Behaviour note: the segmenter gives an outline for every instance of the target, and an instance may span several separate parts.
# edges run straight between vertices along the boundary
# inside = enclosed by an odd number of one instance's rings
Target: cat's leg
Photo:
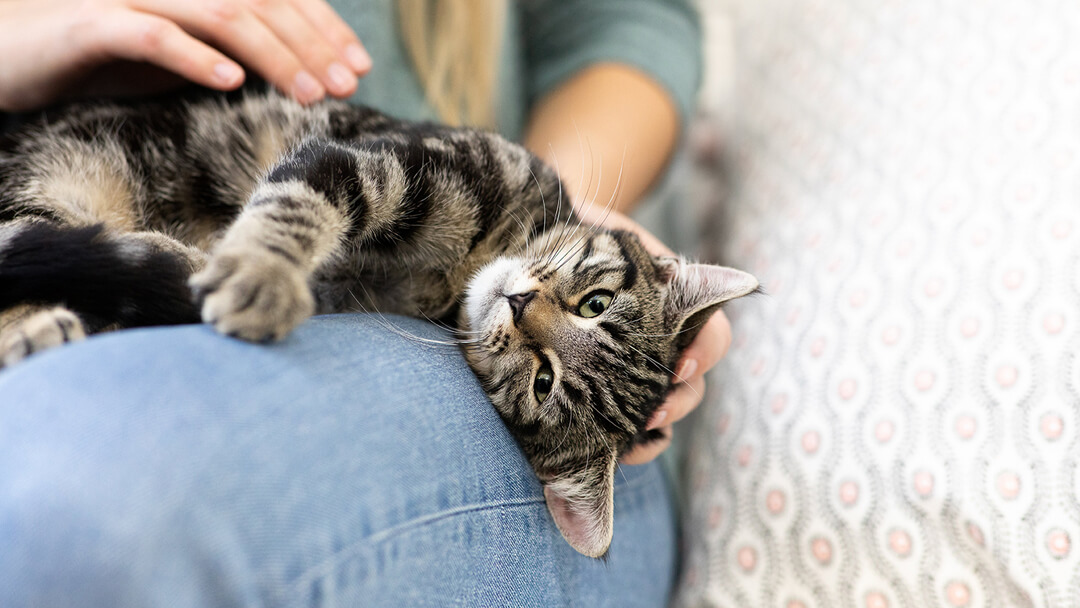
[[[13,224],[0,225],[0,233],[17,233],[20,238],[9,239],[6,247],[0,247],[0,316],[0,368],[12,365],[39,351],[84,339],[87,335],[127,327],[195,322],[198,318],[185,280],[206,262],[202,252],[157,232],[110,234],[97,227],[65,227],[46,222],[25,223],[20,227]]]
[[[0,307],[7,347],[18,351],[20,338],[28,346],[23,356],[46,346],[58,345],[88,334],[115,328],[195,322],[198,318],[186,280],[205,263],[205,255],[200,251],[158,232],[115,233],[102,226],[73,226],[45,220],[22,219],[0,225]],[[64,331],[56,332],[49,322],[50,317]],[[80,320],[76,329],[71,316]]]
[[[37,352],[68,343],[84,339],[87,333],[81,319],[72,311],[62,306],[47,306],[23,304],[0,313],[0,368],[10,366]]]
[[[470,252],[504,248],[500,234],[540,228],[549,222],[540,200],[521,217],[505,209],[503,203],[519,205],[534,182],[528,152],[493,136],[477,132],[435,130],[400,131],[347,144],[315,138],[304,141],[259,182],[243,211],[216,247],[206,269],[192,279],[205,321],[212,323],[219,332],[257,341],[281,338],[315,311],[311,282],[317,271],[332,270],[324,266],[346,253],[363,252],[361,259],[379,271],[396,267],[440,285],[418,285],[416,292],[441,293],[425,314],[443,315],[468,278],[469,268],[463,263]],[[547,188],[554,199],[558,190],[556,178]],[[343,276],[358,276],[357,268],[344,268]],[[553,223],[559,214],[555,205],[548,205]]]
[[[203,320],[214,325],[219,332],[253,341],[280,339],[315,312],[315,302],[309,282],[315,271],[323,264],[342,253],[346,234],[354,218],[349,215],[347,206],[323,186],[324,181],[351,182],[355,185],[358,179],[354,158],[328,144],[309,141],[258,184],[244,210],[215,247],[204,270],[193,276],[190,283],[200,304]]]

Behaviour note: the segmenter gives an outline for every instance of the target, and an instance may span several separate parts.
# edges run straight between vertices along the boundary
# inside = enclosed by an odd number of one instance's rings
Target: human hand
[[[314,102],[329,94],[340,98],[350,95],[357,87],[357,77],[369,72],[372,61],[355,34],[324,0],[5,0],[0,6],[0,111],[29,110],[78,93],[133,89],[129,72],[127,82],[100,83],[88,81],[120,63],[151,64],[193,82],[219,90],[233,90],[241,85],[246,75],[237,60],[304,104]],[[133,83],[156,89],[162,82],[160,75]]]
[[[674,388],[666,400],[649,421],[647,429],[660,429],[664,439],[637,446],[621,458],[621,464],[636,465],[652,461],[670,445],[672,434],[672,424],[686,416],[701,403],[705,390],[705,373],[719,362],[725,355],[732,341],[730,323],[722,311],[716,311],[684,352],[674,370]],[[635,233],[649,252],[658,256],[675,256],[672,251],[635,221],[616,211],[605,211],[595,206],[579,206],[577,212],[586,224],[590,223],[602,225],[606,228],[627,230]]]

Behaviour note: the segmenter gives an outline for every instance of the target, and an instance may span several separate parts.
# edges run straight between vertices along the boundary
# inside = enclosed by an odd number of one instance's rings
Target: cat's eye
[[[537,373],[534,382],[534,395],[539,403],[543,403],[550,393],[554,383],[554,376],[552,368],[548,363],[543,363]]]
[[[613,293],[605,290],[597,290],[585,296],[579,304],[578,311],[581,316],[585,318],[593,318],[603,313],[609,307],[614,295]]]

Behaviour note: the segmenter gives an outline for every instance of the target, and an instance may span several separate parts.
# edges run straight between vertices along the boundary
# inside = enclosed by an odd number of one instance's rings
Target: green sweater
[[[621,62],[642,70],[663,85],[673,98],[684,118],[689,115],[701,74],[701,32],[691,0],[520,0],[511,4],[497,88],[498,129],[508,137],[520,138],[531,103],[580,70],[597,62]],[[374,60],[374,69],[361,81],[352,101],[372,106],[399,117],[415,119],[436,119],[434,111],[426,102],[401,39],[393,0],[330,0],[332,4],[357,33]]]

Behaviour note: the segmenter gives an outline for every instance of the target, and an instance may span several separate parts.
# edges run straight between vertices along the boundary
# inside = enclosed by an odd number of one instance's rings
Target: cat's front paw
[[[271,252],[254,249],[223,250],[214,254],[204,269],[191,277],[190,284],[201,309],[202,320],[213,325],[219,333],[259,342],[281,339],[314,312],[314,300],[304,273],[292,262]]]

